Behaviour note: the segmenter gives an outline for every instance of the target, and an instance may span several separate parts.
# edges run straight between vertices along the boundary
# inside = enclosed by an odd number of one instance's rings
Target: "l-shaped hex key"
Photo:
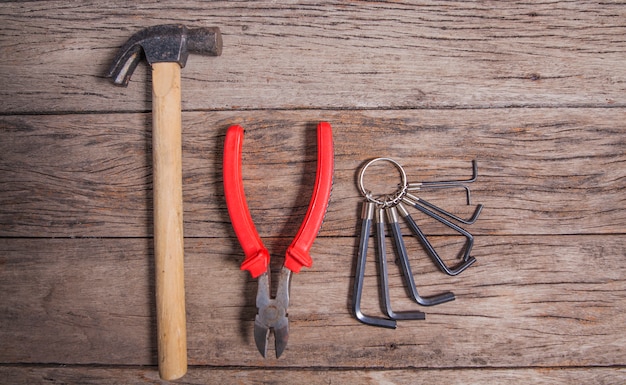
[[[359,321],[369,325],[396,329],[396,320],[370,316],[363,314],[360,308],[360,304],[362,295],[364,277],[368,244],[372,222],[374,215],[374,203],[370,202],[364,202],[361,215],[362,221],[360,240],[358,253],[358,257],[355,276],[354,295],[352,305],[354,314]]]
[[[396,207],[391,207],[387,209],[388,219],[391,225],[392,232],[397,251],[399,255],[400,264],[410,293],[413,299],[418,303],[424,306],[431,306],[454,300],[456,296],[451,292],[445,292],[438,295],[426,297],[420,296],[416,288],[411,268],[409,262],[408,255],[402,236],[398,219],[398,213]]]
[[[380,278],[381,296],[383,300],[383,308],[388,317],[395,320],[425,320],[425,313],[416,310],[412,311],[402,311],[394,312],[391,307],[391,303],[389,291],[389,286],[386,249],[385,240],[385,209],[381,207],[376,209],[376,224],[377,244],[380,272]]]
[[[411,229],[426,249],[427,253],[442,271],[451,276],[455,276],[459,274],[476,262],[475,258],[469,255],[472,248],[474,239],[472,235],[462,228],[431,211],[409,200],[405,197],[404,202],[410,204],[420,211],[463,235],[467,240],[464,246],[464,251],[462,261],[454,267],[448,267],[435,250],[426,237],[402,203],[398,204],[398,208],[400,215],[404,218]]]

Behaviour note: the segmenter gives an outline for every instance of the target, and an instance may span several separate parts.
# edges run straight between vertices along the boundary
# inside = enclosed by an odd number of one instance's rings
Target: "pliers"
[[[253,279],[258,277],[258,286],[256,304],[258,311],[255,318],[254,335],[256,346],[263,357],[267,357],[267,348],[271,329],[274,331],[276,358],[280,356],[286,347],[289,335],[289,326],[287,314],[291,273],[298,273],[303,266],[309,267],[313,264],[309,252],[322,224],[328,205],[333,181],[334,155],[331,124],[322,121],[317,128],[317,165],[316,178],[313,194],[304,219],[293,241],[287,249],[283,266],[281,270],[275,298],[270,298],[270,255],[259,236],[251,217],[246,200],[243,185],[241,167],[241,156],[243,143],[244,129],[237,125],[229,127],[226,134],[223,159],[223,175],[225,196],[230,219],[245,256],[241,269],[249,271]]]

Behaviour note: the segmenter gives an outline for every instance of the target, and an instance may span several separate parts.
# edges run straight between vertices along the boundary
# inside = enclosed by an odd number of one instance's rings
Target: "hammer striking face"
[[[131,37],[118,52],[106,76],[112,79],[115,85],[127,86],[134,70],[144,54],[147,61],[150,65],[161,62],[174,62],[179,64],[182,69],[185,65],[189,52],[210,56],[220,56],[222,49],[222,40],[219,28],[212,27],[189,29],[183,25],[158,25],[141,30]]]

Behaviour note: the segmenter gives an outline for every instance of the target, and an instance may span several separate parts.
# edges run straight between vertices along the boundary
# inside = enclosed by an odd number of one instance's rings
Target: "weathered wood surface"
[[[396,331],[361,325],[348,311],[352,289],[356,241],[351,237],[319,237],[312,251],[316,259],[313,267],[294,277],[291,292],[289,345],[280,360],[263,360],[255,349],[252,332],[255,309],[256,283],[236,268],[241,259],[239,247],[234,240],[186,239],[186,287],[190,364],[201,365],[234,366],[377,368],[542,367],[620,366],[626,358],[626,336],[621,332],[626,321],[626,248],[618,236],[582,236],[481,236],[473,253],[479,261],[469,272],[453,278],[442,275],[420,251],[415,239],[406,238],[419,291],[425,295],[451,290],[459,297],[456,301],[425,309],[427,321],[401,321]],[[104,239],[2,239],[0,245],[4,275],[0,289],[4,293],[0,334],[4,347],[0,354],[1,362],[154,365],[155,353],[151,248],[147,239]],[[376,287],[374,254],[370,255],[362,306],[366,314],[381,314]],[[395,310],[417,308],[406,299],[397,268],[392,269],[391,279]],[[449,239],[437,239],[433,244],[447,256]],[[268,245],[285,244],[285,239],[268,239]]]
[[[135,1],[131,6],[121,1],[83,1],[69,5],[64,1],[4,2],[0,12],[3,27],[0,31],[0,72],[12,76],[3,76],[0,85],[3,112],[150,110],[150,101],[142,84],[147,79],[145,66],[139,68],[129,89],[111,88],[103,77],[117,49],[133,33],[147,25],[170,23],[221,27],[224,37],[224,52],[220,58],[192,57],[183,73],[183,104],[185,109],[366,108],[549,106],[626,106],[626,67],[623,60],[626,53],[626,13],[621,2],[573,2],[559,1],[536,4],[531,2],[423,2],[418,4],[366,2],[212,2],[168,0],[159,2]]]
[[[184,115],[184,147],[183,151],[185,234],[191,237],[232,237],[223,195],[221,155],[226,128],[233,123],[247,128],[243,156],[246,193],[260,233],[265,236],[294,235],[301,221],[281,219],[304,217],[315,175],[315,123],[325,119],[333,123],[336,154],[336,171],[332,198],[322,236],[354,236],[354,220],[361,198],[355,182],[358,170],[365,161],[376,156],[390,156],[403,163],[412,181],[470,177],[472,158],[478,161],[479,180],[472,185],[474,202],[487,206],[479,222],[471,227],[476,234],[555,234],[622,233],[626,227],[624,192],[626,185],[626,141],[623,109],[510,109],[502,110],[475,110],[248,112],[189,112]],[[9,116],[0,118],[3,140],[0,144],[0,177],[4,190],[0,198],[0,234],[6,236],[95,236],[144,237],[151,233],[151,183],[150,116],[143,114],[99,114],[95,115]],[[440,205],[470,213],[471,207],[462,206],[463,197],[457,194],[443,201],[438,193]]]
[[[184,383],[570,383],[613,384],[626,382],[626,281],[626,150],[624,118],[626,114],[626,6],[618,2],[419,2],[234,2],[8,1],[0,6],[0,290],[0,377],[8,383],[157,383],[151,209],[150,87],[147,67],[140,65],[127,89],[113,87],[103,76],[118,47],[140,27],[171,22],[222,28],[225,53],[216,59],[191,56],[183,74],[183,148],[187,300],[190,371]],[[454,279],[439,273],[404,227],[420,294],[454,290],[458,300],[425,310],[427,321],[403,321],[395,331],[363,326],[350,315],[360,200],[355,180],[362,162],[376,156],[391,156],[406,166],[410,179],[468,178],[472,158],[478,160],[479,178],[472,186],[474,202],[486,205],[480,220],[469,228],[476,238],[473,254],[479,263]],[[294,277],[290,310],[291,336],[282,358],[261,360],[252,337],[256,283],[238,269],[242,256],[224,205],[221,171],[222,144],[227,126],[238,123],[247,128],[243,157],[246,192],[256,225],[272,254],[281,257],[306,211],[315,171],[315,124],[321,119],[333,123],[337,164],[332,199],[322,230],[313,248],[314,266]],[[459,243],[450,231],[418,219],[442,255],[453,256]],[[373,255],[367,267],[364,310],[379,315]],[[472,211],[457,191],[449,195],[433,194],[428,199],[466,215]],[[412,308],[394,264],[391,276],[394,309]]]
[[[620,383],[626,375],[626,370],[622,368],[564,369],[555,370],[549,369],[503,369],[431,370],[422,368],[402,370],[365,370],[345,371],[292,369],[288,371],[271,369],[259,370],[240,368],[203,368],[193,368],[180,383],[195,385],[214,384],[296,384],[305,383],[313,385],[324,385],[332,383],[344,384],[357,382],[366,385],[391,384],[408,385],[442,383],[453,385],[464,385],[469,383],[480,384],[490,383],[497,384],[526,384],[530,383],[544,385],[582,383],[592,385],[609,385]],[[34,383],[93,384],[165,384],[154,371],[146,368],[106,368],[45,366],[41,367],[0,366],[0,376],[9,383],[22,382]]]

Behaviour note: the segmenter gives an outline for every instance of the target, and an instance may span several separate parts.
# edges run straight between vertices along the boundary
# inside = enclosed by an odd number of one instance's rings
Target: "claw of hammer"
[[[150,65],[160,62],[177,62],[181,68],[185,66],[189,52],[210,56],[220,56],[222,49],[222,40],[219,28],[212,27],[189,29],[183,25],[157,25],[142,30],[133,35],[122,47],[115,58],[106,76],[113,79],[114,85],[127,86],[134,70],[144,54],[147,61]]]

